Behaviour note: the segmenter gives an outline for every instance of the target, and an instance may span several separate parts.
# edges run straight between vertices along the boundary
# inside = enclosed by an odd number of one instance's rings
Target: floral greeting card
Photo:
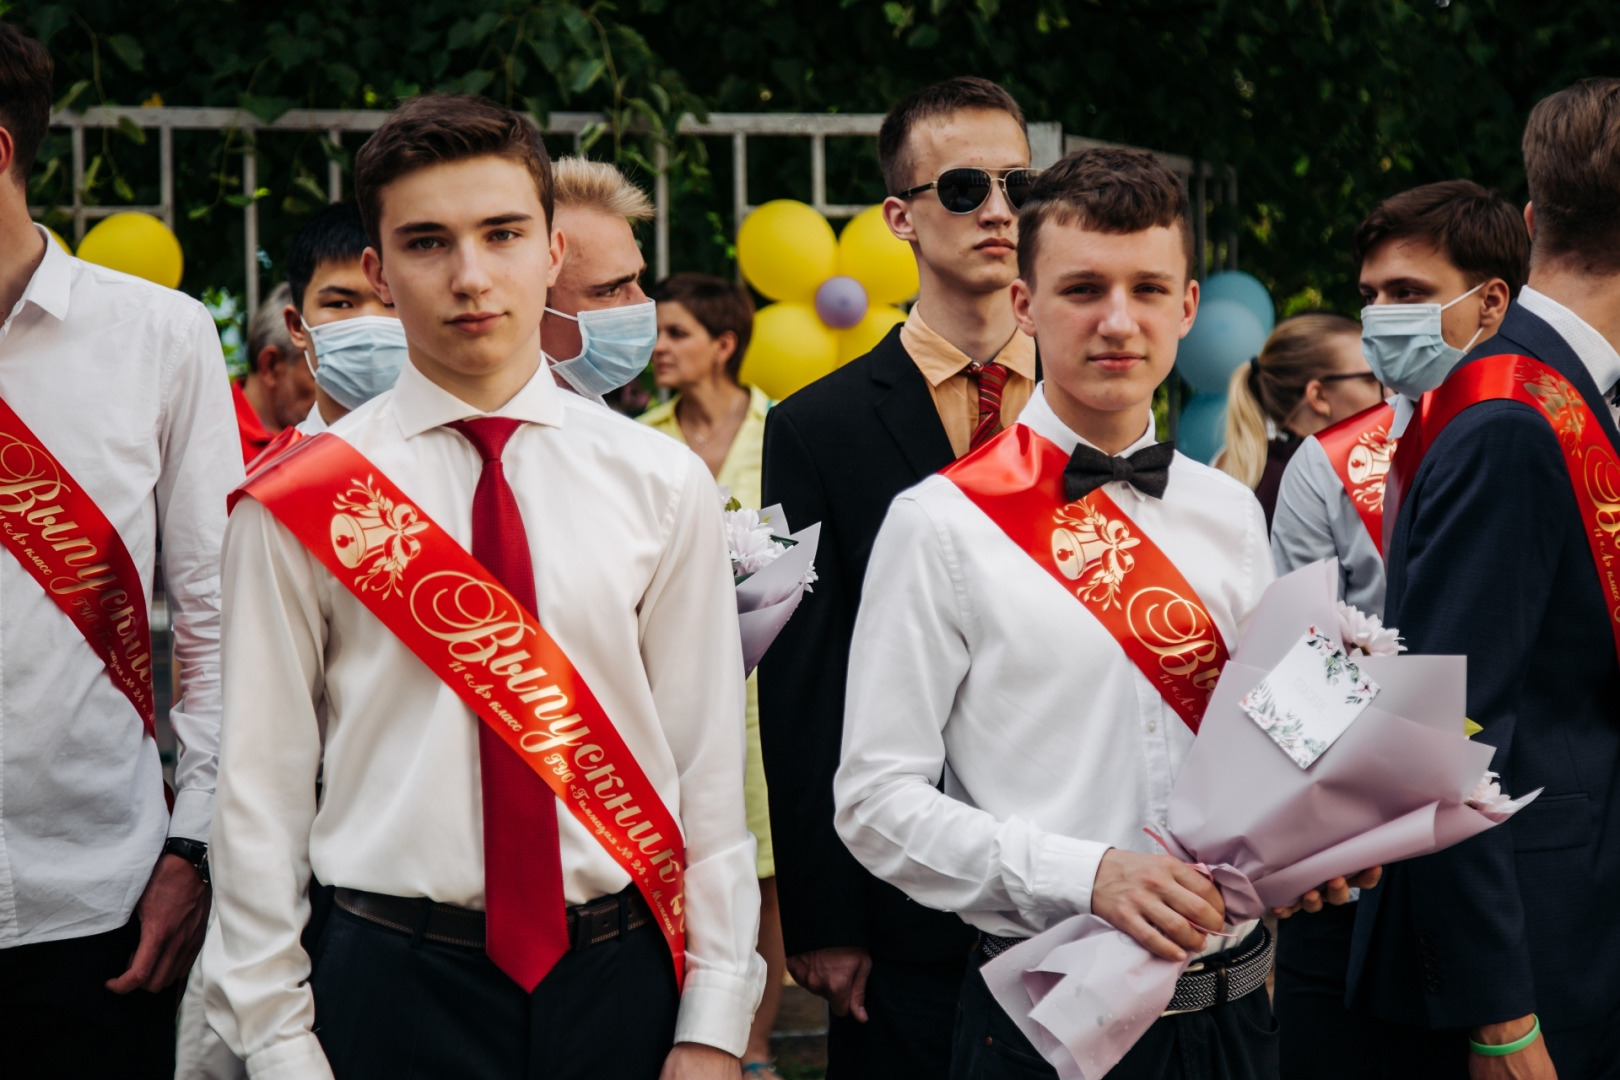
[[[1336,635],[1329,636],[1314,626],[1289,649],[1280,662],[1238,704],[1301,768],[1308,768],[1343,733],[1379,693],[1379,686],[1348,657]]]

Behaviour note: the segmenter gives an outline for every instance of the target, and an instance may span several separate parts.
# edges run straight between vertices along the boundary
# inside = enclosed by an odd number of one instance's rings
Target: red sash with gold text
[[[1079,600],[1101,623],[1195,734],[1229,651],[1203,602],[1173,563],[1100,487],[1076,502],[1066,499],[1063,474],[1070,455],[1026,426],[1019,423],[942,472],[1022,550]]]
[[[254,473],[230,501],[250,494],[290,530],[331,573],[547,782],[561,802],[633,879],[652,910],[673,956],[678,986],[684,975],[684,842],[676,822],[585,681],[550,635],[464,547],[421,511],[369,461],[340,437],[324,433],[302,440]]]
[[[247,464],[246,473],[250,476],[304,438],[304,434],[295,427],[286,427],[273,437],[253,460]]]
[[[151,644],[146,601],[140,573],[115,527],[80,485],[4,401],[0,401],[0,527],[6,547],[73,623],[140,716],[148,736],[156,737]]]
[[[1513,400],[1531,406],[1548,421],[1559,442],[1600,581],[1606,597],[1617,653],[1620,657],[1620,503],[1620,458],[1581,392],[1551,366],[1524,355],[1502,354],[1476,360],[1455,371],[1439,388],[1426,395],[1423,406],[1403,437],[1397,461],[1398,488],[1404,489],[1415,476],[1425,454],[1451,420],[1472,405],[1491,400]]]
[[[1379,554],[1383,555],[1383,516],[1386,482],[1398,441],[1387,436],[1394,416],[1393,405],[1380,403],[1317,433],[1316,437],[1363,523]]]

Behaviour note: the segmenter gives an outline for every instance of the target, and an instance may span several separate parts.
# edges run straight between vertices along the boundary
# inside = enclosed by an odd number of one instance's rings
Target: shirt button
[[[1167,828],[1167,819],[1163,817],[1158,819],[1158,825],[1162,828]]]
[[[1150,733],[1156,731],[1156,720],[1150,719],[1147,724],[1147,728]]]

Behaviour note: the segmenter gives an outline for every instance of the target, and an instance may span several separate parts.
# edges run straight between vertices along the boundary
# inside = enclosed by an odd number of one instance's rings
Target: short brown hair
[[[735,381],[750,340],[755,309],[747,290],[737,283],[712,275],[697,273],[682,273],[671,276],[656,284],[651,293],[651,299],[661,303],[679,303],[713,338],[730,331],[736,337],[736,346],[726,365],[727,375]]]
[[[47,48],[12,25],[0,23],[0,125],[10,133],[15,145],[15,179],[26,187],[41,144],[48,129],[52,98],[54,64]]]
[[[1473,284],[1500,277],[1507,285],[1515,298],[1526,279],[1531,242],[1521,214],[1498,193],[1473,182],[1459,179],[1428,184],[1402,192],[1381,202],[1359,226],[1352,240],[1352,253],[1358,267],[1376,247],[1390,240],[1417,240],[1435,248]]]
[[[1105,146],[1073,152],[1039,174],[1019,214],[1018,264],[1020,276],[1032,286],[1041,230],[1049,224],[1076,224],[1093,231],[1116,234],[1141,232],[1159,226],[1180,229],[1189,277],[1193,270],[1193,242],[1187,196],[1179,178],[1147,151]]]
[[[1028,139],[1025,118],[1018,104],[1006,90],[992,81],[977,76],[961,76],[926,87],[905,97],[889,110],[882,123],[878,139],[880,169],[887,191],[893,195],[912,186],[910,171],[912,164],[908,143],[910,134],[917,124],[938,117],[971,110],[987,110],[1004,112],[1015,120]]]
[[[389,184],[421,168],[485,156],[498,156],[526,166],[534,181],[549,230],[554,208],[551,162],[538,127],[528,118],[480,96],[428,94],[405,101],[363,145],[356,156],[354,175],[355,197],[370,240],[380,250],[380,221],[381,191]]]
[[[1588,271],[1620,272],[1620,78],[1586,79],[1542,100],[1532,109],[1523,137],[1522,147],[1531,203],[1534,208],[1534,259],[1571,259]]]

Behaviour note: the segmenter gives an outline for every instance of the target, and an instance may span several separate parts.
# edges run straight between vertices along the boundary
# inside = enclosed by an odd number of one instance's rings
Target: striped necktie
[[[978,388],[978,417],[970,440],[969,451],[977,449],[1000,431],[1002,393],[1009,373],[1007,368],[994,361],[982,365],[970,366],[967,374],[976,381]]]

